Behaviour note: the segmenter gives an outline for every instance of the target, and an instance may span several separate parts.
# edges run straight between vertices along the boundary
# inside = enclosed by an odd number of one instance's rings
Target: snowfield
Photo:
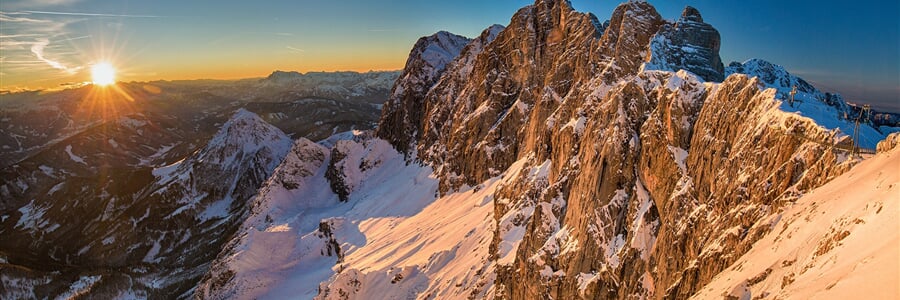
[[[867,299],[900,299],[900,146],[860,163],[850,171],[806,195],[779,214],[774,215],[771,220],[772,231],[754,245],[752,249],[695,295],[693,299],[710,299],[732,296],[738,299],[757,299],[761,297],[769,299],[858,299],[859,293],[865,293]]]
[[[361,172],[351,172],[360,186],[347,202],[340,202],[325,178],[329,157],[310,159],[297,154],[329,153],[324,146],[304,140],[297,141],[292,151],[257,197],[252,214],[242,227],[232,251],[214,263],[234,272],[232,283],[222,290],[208,290],[201,284],[200,293],[213,298],[274,298],[311,299],[317,296],[327,299],[338,299],[345,294],[357,299],[402,299],[429,296],[441,299],[459,299],[474,295],[481,299],[492,292],[495,264],[489,260],[489,248],[495,226],[493,195],[501,184],[514,179],[519,170],[511,170],[476,187],[471,187],[437,198],[437,183],[431,168],[410,164],[383,139],[369,139],[361,141],[342,141],[356,144],[343,162],[357,164],[370,158],[378,158],[376,166]],[[357,135],[341,134],[343,138],[352,139]],[[341,250],[333,249],[332,240]]]

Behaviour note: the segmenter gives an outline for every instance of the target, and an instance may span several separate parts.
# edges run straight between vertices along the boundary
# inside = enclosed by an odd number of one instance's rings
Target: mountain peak
[[[691,6],[686,6],[683,11],[682,14],[681,18],[678,22],[690,21],[702,23],[704,23],[703,19],[699,11],[695,8]]]
[[[484,31],[489,32],[495,35],[506,28],[504,25],[498,24],[494,24],[490,26]]]
[[[277,70],[273,72],[265,79],[270,80],[289,79],[293,78],[302,77],[303,75],[304,74],[294,71],[285,71]]]
[[[407,62],[407,70],[409,69],[409,65],[421,62],[427,64],[429,67],[424,75],[428,78],[436,80],[439,75],[443,70],[445,66],[457,56],[465,45],[471,40],[466,37],[445,31],[440,31],[430,36],[422,37],[417,41]]]
[[[276,127],[264,121],[256,114],[242,108],[236,111],[209,142],[203,152],[204,160],[212,158],[214,162],[224,163],[234,158],[238,151],[245,154],[254,153],[264,148],[272,148],[277,152],[287,152],[291,144],[291,140],[286,134]]]
[[[734,62],[730,63],[725,72],[726,76],[735,73],[740,73],[758,77],[764,83],[769,86],[781,89],[789,89],[793,86],[797,86],[798,91],[813,94],[821,94],[821,92],[804,80],[788,72],[783,66],[758,58],[751,58],[742,63]]]
[[[709,81],[720,82],[724,79],[724,66],[719,55],[721,40],[720,34],[712,25],[705,23],[699,11],[695,7],[687,6],[683,11],[681,16],[674,24],[670,23],[664,24],[651,41],[650,46],[650,60],[643,66],[643,70],[659,70],[676,71],[683,69],[691,72]]]
[[[257,119],[261,121],[263,121],[254,113],[249,111],[244,108],[240,108],[235,111],[235,112],[230,119],[229,122],[232,122],[241,119]]]
[[[446,69],[448,64],[453,61],[472,40],[466,37],[443,31],[441,31],[430,36],[421,37],[416,43],[411,51],[400,79],[395,82],[390,98],[386,101],[376,134],[380,137],[390,141],[402,152],[406,152],[415,135],[421,131],[424,105],[423,100],[429,89],[435,84]]]
[[[533,5],[536,6],[550,6],[565,5],[571,7],[571,2],[568,0],[536,0]]]

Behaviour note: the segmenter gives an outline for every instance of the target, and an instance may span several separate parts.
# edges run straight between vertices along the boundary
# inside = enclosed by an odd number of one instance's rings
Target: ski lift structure
[[[859,156],[861,149],[859,146],[860,126],[861,122],[868,122],[870,113],[871,113],[871,109],[870,105],[866,104],[857,116],[855,123],[853,141],[853,150],[852,154]]]
[[[855,119],[854,131],[852,135],[850,147],[837,145],[835,142],[825,143],[799,133],[788,132],[785,134],[793,136],[806,141],[828,146],[832,149],[846,152],[853,156],[859,156],[862,154],[874,154],[877,152],[873,149],[861,148],[859,144],[861,123],[869,123],[871,112],[871,107],[867,104],[860,110]],[[798,91],[796,86],[792,86],[791,92],[789,93],[790,97],[788,100],[790,106],[793,107],[795,102],[801,102],[795,98]],[[845,111],[844,119],[849,119]]]

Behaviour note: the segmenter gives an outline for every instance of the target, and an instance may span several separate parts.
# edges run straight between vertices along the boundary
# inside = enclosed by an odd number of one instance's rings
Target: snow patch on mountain
[[[57,299],[74,299],[86,295],[90,292],[94,285],[102,279],[102,275],[97,275],[95,276],[82,276],[81,278],[70,285],[68,290],[57,297]]]
[[[196,211],[200,220],[222,219],[229,217],[233,202],[244,194],[256,191],[256,187],[246,186],[248,182],[257,180],[261,182],[267,178],[287,154],[291,146],[291,139],[280,130],[264,121],[255,114],[240,108],[222,127],[206,146],[194,155],[170,165],[154,169],[152,173],[157,179],[158,189],[153,193],[174,196],[181,207],[168,215],[167,219],[189,211]],[[203,177],[207,180],[195,180]]]
[[[74,154],[72,151],[72,145],[67,145],[65,149],[65,152],[69,155],[70,159],[78,163],[85,164],[87,164],[83,158],[79,156]]]
[[[47,208],[41,207],[33,200],[26,205],[18,209],[18,211],[21,215],[18,220],[15,226],[16,228],[20,228],[28,230],[36,230],[49,224],[43,217],[47,210]]]

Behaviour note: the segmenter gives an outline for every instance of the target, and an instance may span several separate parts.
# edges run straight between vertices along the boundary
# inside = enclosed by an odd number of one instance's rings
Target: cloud
[[[36,14],[50,15],[69,16],[76,16],[99,17],[111,17],[134,18],[164,18],[164,16],[150,15],[141,15],[119,14],[91,13],[77,12],[65,12],[43,11],[35,11],[27,10],[23,13]]]
[[[303,53],[306,51],[303,49],[301,49],[290,46],[286,46],[286,48],[297,53]]]
[[[31,46],[31,51],[36,57],[38,59],[44,62],[52,67],[56,69],[62,70],[72,74],[76,73],[82,67],[70,68],[57,61],[49,59],[44,56],[44,48],[51,43],[46,39],[42,38],[37,40],[38,41]]]
[[[6,12],[0,11],[0,21],[9,23],[40,24],[51,24],[55,22],[51,20],[36,19],[22,16],[25,15],[29,15],[28,13],[20,12]]]
[[[86,35],[84,36],[80,36],[71,38],[61,39],[63,40],[58,40],[58,42],[67,41],[79,40],[81,39],[90,38],[93,36],[91,35]]]
[[[69,6],[77,3],[82,0],[20,0],[18,1],[12,0],[5,4],[5,8],[10,9],[29,9],[50,7],[61,6]]]
[[[35,72],[46,69],[42,66],[48,66],[55,69],[64,71],[69,74],[75,74],[82,67],[74,67],[59,58],[73,55],[70,43],[60,43],[89,38],[89,35],[71,37],[67,25],[79,20],[65,19],[55,19],[41,18],[36,15],[26,12],[8,12],[0,11],[0,21],[4,22],[0,30],[0,48],[3,52],[3,58],[2,62],[5,73],[9,76],[23,72]]]

